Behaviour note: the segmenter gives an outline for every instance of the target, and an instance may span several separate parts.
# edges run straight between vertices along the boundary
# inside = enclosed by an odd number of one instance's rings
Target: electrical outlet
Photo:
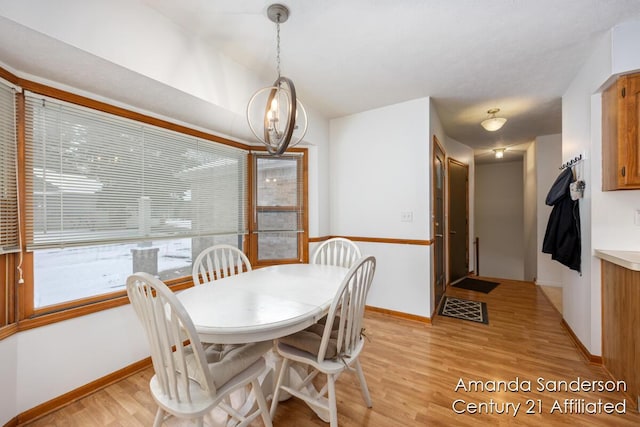
[[[401,222],[412,222],[413,220],[413,212],[407,211],[403,212],[402,211],[400,217]]]

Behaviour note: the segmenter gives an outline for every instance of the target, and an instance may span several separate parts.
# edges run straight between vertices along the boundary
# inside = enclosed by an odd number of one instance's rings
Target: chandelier
[[[308,124],[306,110],[296,95],[295,87],[291,79],[281,75],[280,68],[280,24],[285,22],[289,16],[289,9],[285,6],[278,3],[268,6],[267,13],[268,18],[276,24],[276,58],[277,78],[272,86],[266,87],[259,90],[251,97],[247,107],[247,120],[252,133],[260,142],[264,144],[269,154],[278,156],[284,153],[289,147],[293,147],[300,142],[306,133]]]

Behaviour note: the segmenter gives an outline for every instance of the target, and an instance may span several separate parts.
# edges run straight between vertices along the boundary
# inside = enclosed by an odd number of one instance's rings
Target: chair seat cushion
[[[223,351],[217,351],[214,349],[205,349],[209,369],[212,374],[215,386],[219,388],[236,375],[249,367],[271,349],[273,345],[272,341],[266,341],[264,342],[251,343],[236,345],[225,345]]]
[[[204,344],[203,346],[209,369],[211,373],[215,387],[219,389],[231,379],[235,376],[249,367],[273,347],[272,341],[265,341],[263,342],[240,344]],[[191,353],[188,363],[195,363],[195,358]],[[205,378],[194,378],[199,382],[203,382]],[[198,372],[198,369],[190,369],[190,372]]]
[[[313,355],[317,356],[319,352],[326,321],[326,316],[316,323],[301,331],[279,339],[279,342],[309,353]],[[334,359],[337,355],[337,337],[338,333],[337,328],[339,324],[339,317],[336,317],[332,326],[332,330],[325,354],[325,359]]]

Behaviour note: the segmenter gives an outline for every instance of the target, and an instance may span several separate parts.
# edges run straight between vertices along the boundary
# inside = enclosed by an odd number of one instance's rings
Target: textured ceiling
[[[447,136],[476,149],[478,154],[489,153],[491,148],[507,146],[521,149],[536,136],[561,132],[561,98],[598,39],[609,29],[619,23],[640,18],[640,0],[282,0],[292,10],[289,20],[281,26],[282,74],[293,79],[302,100],[330,118],[337,117],[426,96],[433,98]],[[189,33],[193,34],[267,80],[275,79],[275,26],[266,16],[266,8],[273,2],[260,0],[141,0]],[[499,132],[485,132],[479,124],[491,107],[498,107],[508,122]],[[7,59],[11,54],[8,44],[0,50]],[[25,59],[17,57],[16,67]],[[64,69],[58,80],[64,82]]]
[[[282,73],[293,79],[302,98],[332,118],[425,96],[433,97],[443,125],[448,136],[477,149],[505,146],[516,146],[533,140],[536,136],[561,132],[561,97],[585,60],[598,37],[614,25],[638,16],[640,12],[640,1],[631,0],[326,0],[320,1],[289,0],[281,2],[291,9],[291,17],[281,27]],[[216,0],[143,0],[148,4],[185,29],[196,33],[242,64],[272,78],[275,66],[275,25],[266,18],[266,9],[272,2],[249,0],[234,1]],[[508,121],[502,130],[490,134],[478,125],[491,107],[498,107]]]

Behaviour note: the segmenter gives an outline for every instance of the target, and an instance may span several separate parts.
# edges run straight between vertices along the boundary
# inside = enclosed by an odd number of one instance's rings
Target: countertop
[[[594,255],[599,258],[610,262],[628,269],[636,271],[640,271],[640,251],[631,251],[609,250],[601,250],[597,249],[594,251]]]

